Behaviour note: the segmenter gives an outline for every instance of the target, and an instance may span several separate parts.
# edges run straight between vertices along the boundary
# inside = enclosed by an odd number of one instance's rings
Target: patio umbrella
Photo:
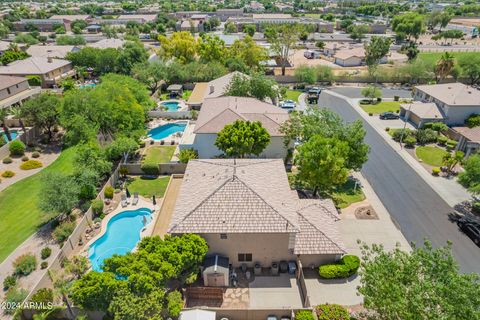
[[[156,204],[156,199],[155,195],[153,195],[152,200],[154,207]]]
[[[127,187],[126,190],[126,197],[129,198],[131,197],[131,195]]]

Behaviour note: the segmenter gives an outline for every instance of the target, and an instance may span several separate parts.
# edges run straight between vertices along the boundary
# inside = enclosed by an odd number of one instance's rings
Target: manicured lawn
[[[138,192],[141,196],[145,197],[150,198],[154,195],[158,198],[163,197],[169,181],[170,177],[166,175],[166,177],[151,178],[143,177],[135,177],[128,182],[127,185],[130,192],[133,195],[134,192]]]
[[[349,179],[345,184],[337,187],[329,195],[333,200],[338,208],[345,208],[354,203],[362,201],[366,198],[360,186],[357,186],[356,190],[354,190],[355,186],[355,182]]]
[[[144,163],[151,163],[155,164],[162,163],[168,163],[172,157],[175,150],[176,146],[155,146],[153,147],[149,147],[146,152],[146,157],[145,155]]]
[[[366,113],[380,114],[384,112],[398,112],[400,108],[400,102],[392,101],[383,101],[379,103],[371,105],[361,105],[364,111],[368,112]]]
[[[294,102],[298,102],[298,98],[301,93],[302,93],[301,91],[293,90],[287,90],[285,97],[285,100],[293,100]]]
[[[425,52],[423,53],[419,53],[418,58],[424,61],[426,64],[433,65],[438,61],[443,54],[443,53],[438,52],[434,52],[428,53],[430,52]],[[457,59],[466,57],[467,59],[476,55],[478,55],[478,52],[449,52]]]
[[[416,148],[415,153],[416,151],[416,156],[425,163],[429,165],[438,167],[443,165],[443,158],[447,153],[447,151],[438,147],[428,146],[421,146]]]
[[[0,192],[0,262],[4,260],[11,252],[37,230],[37,228],[51,218],[51,215],[45,213],[40,210],[38,205],[39,201],[39,193],[42,186],[41,181],[43,176],[49,172],[62,172],[68,174],[73,172],[73,167],[72,163],[75,153],[73,147],[63,151],[59,158],[53,163],[38,173],[34,175],[17,182]]]

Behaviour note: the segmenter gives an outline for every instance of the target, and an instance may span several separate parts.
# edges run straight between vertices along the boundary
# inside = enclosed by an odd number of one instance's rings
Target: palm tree
[[[441,80],[445,79],[452,71],[454,67],[455,63],[454,56],[448,52],[445,52],[438,61],[435,70],[436,76]]]
[[[11,107],[9,111],[10,115],[14,118],[18,120],[18,122],[22,128],[23,133],[27,133],[27,129],[25,128],[25,124],[23,121],[22,107],[20,106],[16,107]],[[28,140],[28,135],[25,134],[25,138]],[[28,141],[27,142],[28,145]]]
[[[57,295],[61,297],[67,308],[68,312],[69,319],[75,319],[75,318],[68,296],[70,292],[71,282],[69,279],[67,279],[64,273],[55,273],[51,270],[49,270],[49,275],[51,280],[52,280],[55,291]]]
[[[0,121],[2,124],[3,130],[8,141],[12,141],[12,137],[11,136],[10,131],[6,123],[6,119],[9,114],[8,110],[5,108],[0,108]]]

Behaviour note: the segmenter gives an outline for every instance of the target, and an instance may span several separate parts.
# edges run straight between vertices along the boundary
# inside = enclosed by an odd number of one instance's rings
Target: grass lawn
[[[156,146],[152,147],[149,147],[146,152],[146,157],[145,155],[144,163],[151,163],[155,164],[162,163],[168,163],[172,157],[174,152],[176,148],[176,146]]]
[[[416,156],[425,163],[429,165],[439,167],[443,165],[443,158],[447,153],[448,152],[443,149],[438,147],[428,146],[421,146],[416,148],[415,153],[416,151]]]
[[[349,179],[346,183],[335,188],[333,192],[329,193],[328,196],[332,198],[335,204],[339,208],[345,208],[354,203],[362,201],[366,198],[360,186],[357,186],[356,190],[354,190],[355,186],[355,181]]]
[[[0,192],[0,235],[0,262],[2,262],[11,252],[31,235],[45,222],[51,217],[40,210],[38,205],[39,201],[39,194],[41,187],[42,176],[49,172],[62,172],[68,174],[73,172],[73,158],[75,154],[74,149],[70,148],[63,151],[58,159],[40,172],[36,174],[17,182]]]
[[[436,64],[436,63],[440,58],[443,54],[442,52],[422,52],[424,53],[419,53],[418,58],[419,58],[428,64],[432,64],[430,65]],[[467,59],[476,55],[478,55],[478,52],[449,52],[457,59],[466,57]]]
[[[366,113],[380,114],[384,112],[399,112],[400,106],[400,102],[392,101],[383,101],[379,103],[371,105],[370,104],[366,105],[361,105],[364,111],[368,112]]]
[[[163,197],[169,181],[170,177],[166,175],[166,177],[153,178],[141,177],[136,177],[130,180],[127,184],[129,190],[132,196],[134,192],[138,192],[141,196],[145,197],[150,198],[154,195],[158,198]]]
[[[301,93],[302,93],[301,91],[293,90],[287,90],[286,94],[284,98],[286,100],[293,100],[294,102],[298,102],[298,98]]]

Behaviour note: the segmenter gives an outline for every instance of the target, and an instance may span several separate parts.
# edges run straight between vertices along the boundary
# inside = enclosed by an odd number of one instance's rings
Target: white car
[[[281,102],[280,105],[281,108],[284,109],[291,111],[296,107],[296,103],[292,100],[285,100]]]

